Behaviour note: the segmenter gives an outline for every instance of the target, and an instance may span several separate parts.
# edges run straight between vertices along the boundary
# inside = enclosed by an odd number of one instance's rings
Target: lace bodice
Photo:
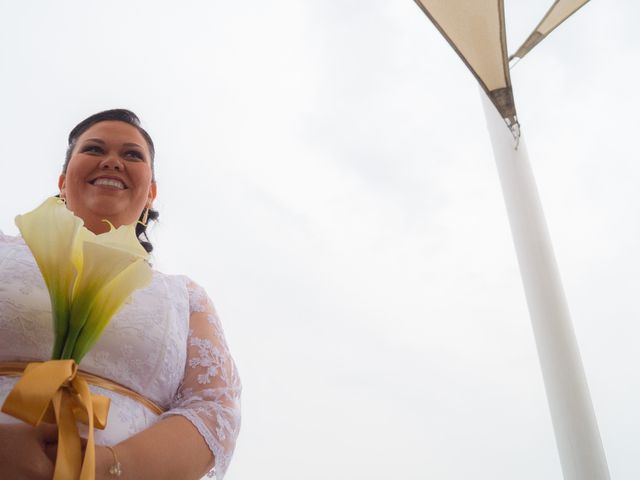
[[[96,444],[113,445],[144,429],[167,415],[182,415],[193,423],[206,442],[215,459],[214,472],[218,480],[223,478],[233,452],[240,425],[239,403],[241,384],[226,343],[221,325],[211,302],[203,289],[185,276],[166,275],[154,270],[151,285],[134,293],[129,301],[113,318],[94,347],[82,360],[81,369],[121,384],[145,396],[167,410],[160,418],[134,400],[94,386],[91,390],[112,398],[107,430],[96,432]],[[20,237],[5,236],[0,231],[0,361],[41,361],[50,359],[53,336],[49,295],[31,252]],[[14,385],[16,378],[0,377],[0,405]],[[0,414],[0,423],[12,421],[10,417]]]

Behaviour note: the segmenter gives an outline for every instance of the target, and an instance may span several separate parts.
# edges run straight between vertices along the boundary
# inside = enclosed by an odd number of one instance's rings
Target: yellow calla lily
[[[89,312],[87,321],[76,342],[71,358],[79,362],[95,343],[110,320],[120,309],[134,290],[147,285],[151,282],[152,274],[150,267],[143,259],[137,259],[122,271],[96,294],[95,299]]]
[[[126,250],[132,255],[144,259],[149,259],[149,254],[140,243],[137,238],[136,232],[136,226],[137,222],[129,225],[123,225],[117,228],[113,227],[107,220],[103,220],[111,226],[110,230],[108,232],[96,235],[87,230],[93,237],[91,238],[105,246]]]
[[[89,337],[95,341],[110,319],[135,289],[145,287],[151,281],[151,269],[144,259],[148,255],[141,246],[132,229],[121,227],[121,232],[112,231],[99,235],[88,236],[82,243],[82,265],[73,289],[69,329],[61,358],[73,358],[79,363],[82,358],[72,354],[82,331],[84,345]],[[115,289],[108,286],[114,283],[118,284],[115,290],[121,295],[108,299],[102,292]],[[135,264],[133,270],[140,273],[132,276],[124,274]],[[103,308],[100,304],[107,301],[109,305],[116,304],[117,308]],[[109,316],[104,318],[105,312],[109,312]],[[88,349],[83,348],[84,354]]]
[[[103,220],[111,227],[108,232],[97,235],[85,228],[81,228],[77,234],[72,253],[71,260],[78,272],[82,271],[83,265],[83,243],[88,242],[97,243],[106,247],[110,247],[117,248],[128,251],[131,255],[148,260],[149,255],[137,239],[135,231],[136,224],[125,225],[115,228],[108,220]]]
[[[51,197],[34,210],[26,214],[17,216],[15,222],[35,258],[49,292],[52,306],[54,334],[54,342],[52,354],[52,358],[59,358],[63,347],[68,327],[72,286],[76,275],[76,270],[69,260],[74,248],[76,238],[83,224],[82,220],[72,214],[60,199]]]

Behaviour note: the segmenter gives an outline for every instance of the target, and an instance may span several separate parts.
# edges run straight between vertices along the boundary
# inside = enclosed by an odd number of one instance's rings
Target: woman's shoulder
[[[198,312],[213,311],[213,305],[209,296],[204,288],[189,277],[184,275],[180,276],[185,283],[189,297],[190,313]]]
[[[184,289],[188,297],[190,313],[207,311],[208,310],[213,309],[213,304],[205,288],[188,276],[181,274],[169,274],[163,273],[157,270],[154,270],[154,276],[161,278],[166,282],[171,284],[176,288]]]
[[[0,230],[0,243],[9,244],[24,245],[24,241],[22,237],[20,236],[16,236],[4,234],[2,230]]]
[[[159,270],[154,267],[153,272],[154,277],[160,278],[164,281],[177,285],[181,285],[186,289],[194,287],[192,286],[197,284],[189,277],[187,275],[170,273],[166,273]]]

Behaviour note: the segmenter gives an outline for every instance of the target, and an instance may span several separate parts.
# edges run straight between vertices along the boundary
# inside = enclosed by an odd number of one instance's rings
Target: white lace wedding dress
[[[131,398],[92,385],[92,391],[108,396],[111,400],[107,427],[104,431],[96,430],[96,444],[101,445],[114,445],[148,427],[167,415],[181,415],[193,423],[214,455],[215,465],[209,475],[222,480],[231,458],[240,426],[240,380],[225,341],[223,331],[212,304],[203,289],[184,276],[167,275],[154,271],[151,286],[135,292],[130,300],[113,318],[94,347],[81,362],[81,369],[123,385],[143,395],[165,409],[166,413],[159,417]],[[49,295],[33,257],[21,238],[4,235],[0,231],[0,362],[41,361],[50,359],[52,344],[52,322]],[[0,376],[0,405],[18,379]],[[19,421],[0,412],[0,424]]]

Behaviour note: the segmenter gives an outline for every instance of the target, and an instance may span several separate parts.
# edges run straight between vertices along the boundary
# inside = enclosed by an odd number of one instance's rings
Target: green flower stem
[[[61,357],[68,330],[69,316],[69,306],[66,300],[60,300],[58,295],[51,295],[52,310],[54,337],[54,341],[51,359],[60,359]]]
[[[80,334],[87,322],[91,306],[95,297],[94,292],[88,292],[88,294],[80,296],[73,304],[71,310],[71,316],[62,354],[62,359],[68,359],[72,358],[74,348]]]

